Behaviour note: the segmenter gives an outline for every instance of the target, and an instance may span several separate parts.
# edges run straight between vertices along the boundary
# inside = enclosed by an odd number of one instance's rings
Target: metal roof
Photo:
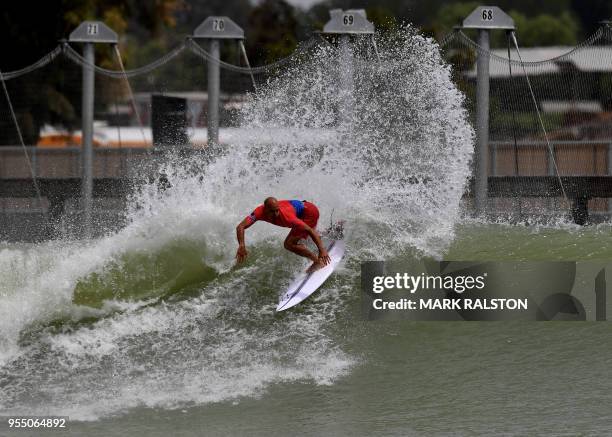
[[[558,73],[572,68],[582,72],[612,72],[612,46],[593,46],[576,49],[568,46],[555,46],[551,47],[520,48],[521,56],[528,74],[535,75]],[[490,76],[494,78],[509,77],[507,49],[495,49],[490,52],[495,56],[491,57],[489,66]],[[512,64],[512,75],[523,75],[522,67],[516,64]],[[469,76],[476,76],[476,64],[465,73]],[[511,50],[511,59],[518,62],[519,58],[516,50]]]

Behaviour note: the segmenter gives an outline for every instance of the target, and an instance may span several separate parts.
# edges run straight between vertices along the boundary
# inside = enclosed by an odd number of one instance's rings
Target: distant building
[[[163,93],[163,96],[183,98],[187,101],[187,115],[188,125],[192,128],[207,127],[208,92],[188,91],[185,92],[171,92]],[[110,126],[139,126],[138,118],[134,112],[132,102],[128,101],[124,101],[117,105],[109,105],[104,116]],[[236,94],[220,93],[220,122],[222,126],[235,126],[235,117],[247,100],[247,94]],[[134,98],[138,112],[145,126],[151,126],[152,95],[159,93],[144,92],[134,93]]]
[[[541,110],[551,113],[571,112],[576,113],[598,113],[612,110],[612,45],[575,47],[565,46],[520,48],[520,52],[527,73],[531,79]],[[491,82],[491,97],[504,101],[511,92],[514,110],[533,110],[525,80],[525,74],[521,65],[513,63],[510,70],[507,49],[494,49],[490,58],[489,71]],[[474,61],[462,75],[469,81],[474,81],[476,77],[476,65]],[[512,61],[520,61],[516,50],[512,49],[510,52]]]
[[[528,74],[533,75],[563,73],[573,69],[580,72],[591,73],[601,73],[612,72],[612,46],[591,46],[579,48],[568,46],[553,46],[551,47],[530,47],[520,48],[521,58],[529,67]],[[489,68],[491,79],[510,78],[510,73],[507,62],[507,49],[493,49]],[[521,69],[514,65],[512,71],[512,75],[519,76],[523,74]],[[519,58],[516,50],[511,49],[511,59],[518,62]],[[466,75],[476,77],[476,67],[474,63],[472,70],[466,71]]]

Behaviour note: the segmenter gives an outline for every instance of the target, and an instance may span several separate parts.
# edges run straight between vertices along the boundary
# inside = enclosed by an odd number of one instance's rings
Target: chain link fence
[[[449,35],[440,43],[446,58],[454,67],[455,83],[465,93],[467,106],[475,126],[476,102],[476,60],[479,55],[489,57],[490,82],[489,101],[489,176],[532,176],[536,185],[540,176],[612,176],[612,28],[603,25],[589,38],[575,47],[552,47],[520,48],[521,58],[511,43],[505,48],[486,51],[460,29]],[[489,211],[495,214],[520,216],[524,217],[562,215],[568,210],[568,202],[562,197],[520,197],[520,189],[515,197],[489,197]],[[593,198],[588,200],[593,219],[604,219],[608,217],[612,203],[609,198]],[[536,104],[541,115],[546,134],[539,122]],[[530,79],[534,95],[530,91],[526,77]],[[554,155],[551,157],[548,141]]]
[[[102,149],[134,150],[152,148],[154,141],[154,115],[156,98],[179,99],[187,144],[194,148],[207,145],[207,63],[216,62],[221,69],[220,122],[220,141],[224,142],[224,132],[238,127],[237,115],[247,96],[295,61],[329,42],[316,33],[291,55],[271,64],[251,67],[245,60],[238,42],[227,42],[222,45],[221,60],[213,59],[204,41],[188,38],[147,64],[136,68],[123,69],[121,56],[115,46],[101,44],[96,47],[97,59],[105,59],[105,64],[89,65],[76,46],[63,42],[36,62],[19,70],[0,73],[7,94],[0,96],[0,178],[63,177],[79,178],[79,149],[81,140],[82,68],[93,68],[95,73],[94,147],[98,150],[96,157],[102,162]],[[484,51],[463,31],[454,31],[439,43],[447,60],[452,65],[455,84],[465,95],[465,102],[475,126],[476,59],[479,53],[490,58],[490,176],[554,176],[556,172],[526,79],[530,79],[560,176],[612,176],[612,29],[604,25],[577,47],[522,48],[522,62],[513,48]],[[536,215],[560,215],[569,207],[563,197],[490,197],[489,210],[495,213],[524,217]],[[48,198],[37,203],[28,197],[19,198],[4,194],[0,201],[0,209],[5,213],[44,212],[50,209]],[[589,208],[595,216],[607,217],[612,205],[610,198],[589,199]],[[25,157],[11,112],[13,112],[30,156]],[[44,155],[60,149],[66,149],[65,158],[52,160]],[[114,165],[109,161],[97,166],[110,168]],[[28,170],[27,160],[35,164]]]

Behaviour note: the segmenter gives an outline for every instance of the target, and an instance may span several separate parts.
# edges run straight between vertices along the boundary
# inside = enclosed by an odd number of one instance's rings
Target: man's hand
[[[236,259],[238,264],[243,262],[247,258],[248,254],[245,244],[245,237],[244,239],[245,230],[254,223],[247,217],[236,227],[236,234],[239,247],[236,254]]]
[[[328,265],[330,262],[331,264],[331,259],[328,253],[325,249],[323,249],[319,251],[319,262],[323,264],[324,265]]]
[[[241,263],[247,258],[248,254],[245,245],[239,245],[236,255],[236,257],[237,263]]]
[[[322,265],[327,265],[331,263],[331,259],[329,256],[327,251],[324,246],[320,236],[318,232],[314,229],[308,226],[307,224],[304,228],[308,233],[311,237],[315,243],[319,251],[318,263]]]

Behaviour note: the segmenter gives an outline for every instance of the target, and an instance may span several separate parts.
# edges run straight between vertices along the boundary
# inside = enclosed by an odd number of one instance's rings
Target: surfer
[[[236,231],[239,245],[236,255],[237,262],[242,263],[248,255],[245,244],[244,232],[259,219],[278,226],[292,228],[284,242],[284,248],[296,254],[310,259],[314,263],[308,268],[307,273],[317,270],[331,262],[329,255],[323,244],[320,236],[316,229],[319,216],[318,208],[312,202],[296,200],[278,200],[273,197],[267,197],[263,204],[259,206],[237,226]],[[308,238],[312,238],[318,249],[318,256],[299,241]]]

